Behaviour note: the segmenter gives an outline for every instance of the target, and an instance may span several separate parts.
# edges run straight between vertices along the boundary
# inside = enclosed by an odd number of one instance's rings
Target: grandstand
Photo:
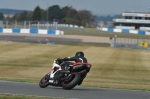
[[[125,12],[123,13],[122,13],[119,19],[113,19],[113,23],[115,28],[118,29],[126,29],[135,30],[139,30],[150,31],[150,13],[136,12]]]

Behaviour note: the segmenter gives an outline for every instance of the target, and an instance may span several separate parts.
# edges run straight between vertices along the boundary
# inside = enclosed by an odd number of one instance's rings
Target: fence
[[[83,28],[85,27],[76,25],[68,24],[59,24],[56,22],[48,23],[50,22],[40,21],[42,22],[34,21],[5,21],[3,25],[3,28],[19,28],[32,29],[30,28],[34,29],[32,28],[37,29],[55,29],[56,30],[60,27],[66,27],[79,28]]]
[[[150,50],[150,39],[139,39],[125,38],[121,38],[113,37],[115,38],[111,39],[111,47],[121,48],[125,48],[138,49],[143,49]]]

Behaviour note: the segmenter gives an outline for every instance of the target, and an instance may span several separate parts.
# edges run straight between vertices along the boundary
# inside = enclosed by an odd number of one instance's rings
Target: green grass
[[[116,34],[118,38],[131,38],[144,39],[150,39],[150,36],[149,35],[145,35],[131,34],[117,33],[110,33],[112,32],[108,33],[110,32],[105,32],[101,31],[99,34],[99,32],[95,33],[65,33],[65,35],[76,35],[89,36],[94,36],[107,37],[114,37]]]
[[[98,30],[95,28],[82,28],[84,29],[76,28],[69,28],[73,31],[69,32],[65,32],[65,35],[80,35],[89,36],[93,36],[108,37],[114,37],[114,35],[117,35],[119,39],[120,38],[137,38],[146,39],[150,39],[150,35],[143,35],[133,34],[121,33],[113,32],[109,32]],[[81,31],[80,33],[77,33],[76,30]]]
[[[137,90],[150,90],[150,51],[144,50],[140,50],[124,49],[104,47],[99,47],[102,45],[94,44],[83,44],[85,45],[79,44],[80,45],[76,44],[74,46],[70,44],[62,44],[64,45],[58,44],[51,45],[45,44],[33,44],[27,43],[5,42],[0,42],[0,79],[3,80],[8,80],[25,82],[29,82],[38,83],[41,78],[48,72],[51,70],[52,63],[54,59],[68,56],[72,56],[74,55],[76,51],[83,51],[88,60],[92,65],[92,67],[90,71],[84,81],[82,85],[83,86],[93,87],[106,88],[128,89]]]
[[[93,46],[98,47],[110,47],[110,44],[104,43],[56,43],[54,44],[63,45],[76,46],[92,46],[95,47]]]
[[[54,98],[46,97],[34,96],[30,96],[20,95],[16,95],[4,94],[0,94],[0,99],[66,99],[64,98]]]

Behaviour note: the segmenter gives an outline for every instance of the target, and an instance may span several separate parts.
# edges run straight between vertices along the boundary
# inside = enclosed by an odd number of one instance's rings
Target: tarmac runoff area
[[[108,37],[101,37],[91,36],[87,36],[71,35],[55,35],[39,34],[17,34],[7,33],[3,33],[1,34],[0,35],[0,41],[5,41],[24,42],[40,43],[49,43],[47,42],[51,43],[55,42],[57,43],[62,42],[60,43],[65,42],[75,42],[80,43],[78,42],[87,43],[104,43],[109,44],[110,42],[110,38]]]

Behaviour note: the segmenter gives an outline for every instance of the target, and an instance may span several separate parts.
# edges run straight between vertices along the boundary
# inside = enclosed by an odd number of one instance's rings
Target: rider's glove
[[[57,58],[57,61],[62,61],[62,59],[61,58]]]
[[[63,61],[63,59],[59,58],[57,58],[58,63],[61,64]]]

